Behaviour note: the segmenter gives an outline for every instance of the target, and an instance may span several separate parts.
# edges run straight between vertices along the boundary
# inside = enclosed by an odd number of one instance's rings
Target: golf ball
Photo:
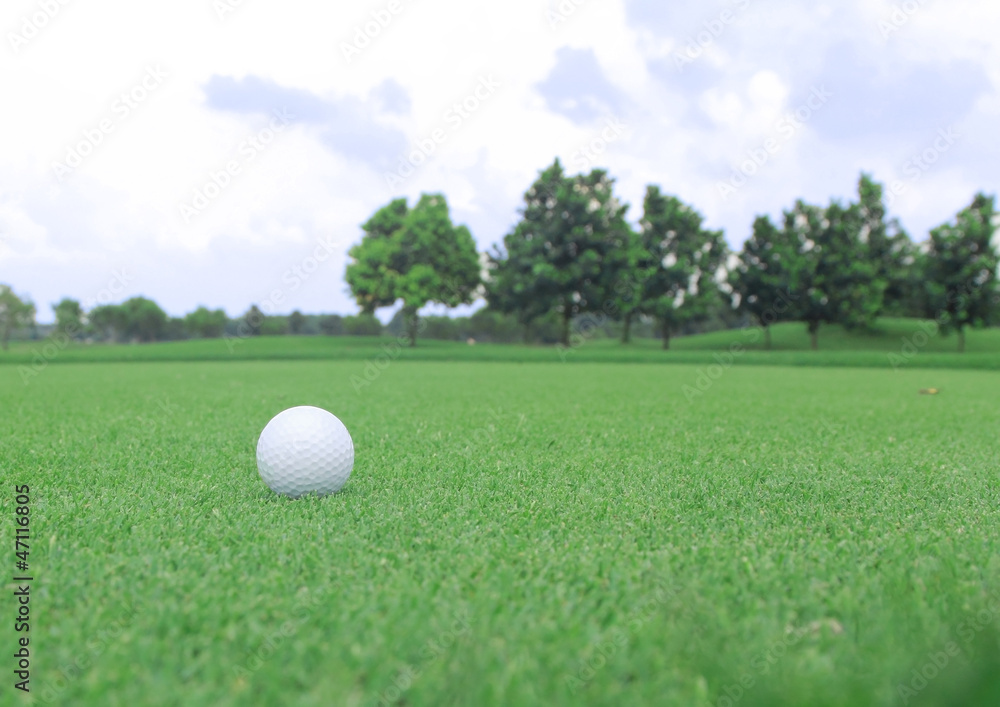
[[[342,422],[328,411],[313,406],[300,406],[287,409],[272,418],[261,433],[256,449],[258,469],[263,480],[274,492],[294,498],[313,492],[320,496],[338,492],[349,478],[354,462],[354,450],[351,436]]]

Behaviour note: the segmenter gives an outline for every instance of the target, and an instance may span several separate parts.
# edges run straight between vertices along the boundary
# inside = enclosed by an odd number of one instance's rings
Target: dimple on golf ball
[[[322,496],[339,491],[349,478],[354,462],[354,450],[351,436],[342,422],[328,411],[313,406],[300,406],[287,409],[272,418],[262,431],[257,446],[257,462],[260,475],[266,484],[276,493],[294,498],[313,492]]]

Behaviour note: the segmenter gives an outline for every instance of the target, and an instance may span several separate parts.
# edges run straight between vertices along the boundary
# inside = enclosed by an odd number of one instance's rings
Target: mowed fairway
[[[288,362],[52,364],[24,386],[14,366],[0,367],[4,433],[0,440],[5,515],[10,517],[15,483],[32,486],[32,691],[39,703],[92,705],[902,705],[899,688],[939,653],[946,662],[908,704],[997,704],[997,618],[986,615],[1000,586],[997,374],[979,371],[734,367],[690,402],[681,391],[700,377],[696,365],[395,362],[358,393],[350,377],[363,375],[364,361]],[[260,482],[253,456],[257,435],[273,414],[300,403],[324,407],[342,418],[355,439],[356,463],[351,480],[339,495],[293,501],[277,497]]]

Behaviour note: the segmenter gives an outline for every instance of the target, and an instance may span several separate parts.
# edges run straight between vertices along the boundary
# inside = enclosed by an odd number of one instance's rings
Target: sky
[[[500,241],[516,221],[524,192],[557,156],[570,174],[606,168],[633,224],[640,218],[644,191],[652,183],[692,204],[738,250],[757,214],[778,216],[799,198],[815,203],[851,199],[862,170],[887,186],[889,210],[918,241],[970,203],[976,192],[1000,192],[1000,3],[977,0],[847,0],[818,4],[775,0],[729,0],[685,3],[635,0],[509,0],[497,4],[449,0],[382,0],[345,3],[293,0],[173,0],[169,3],[137,3],[132,0],[5,0],[0,9],[0,127],[0,281],[36,303],[40,323],[53,321],[52,304],[68,296],[90,307],[146,295],[176,317],[203,305],[237,316],[256,303],[269,313],[356,313],[344,279],[348,249],[362,237],[361,223],[394,198],[444,193],[455,223],[469,226],[481,251]]]

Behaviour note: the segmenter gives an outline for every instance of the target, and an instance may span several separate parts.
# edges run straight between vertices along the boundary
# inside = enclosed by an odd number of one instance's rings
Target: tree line
[[[244,314],[234,319],[229,318],[224,310],[200,307],[182,317],[171,317],[153,300],[143,297],[133,297],[119,304],[99,305],[86,312],[79,301],[67,297],[53,305],[56,319],[50,333],[70,338],[112,343],[145,342],[247,336],[320,335],[377,336],[383,332],[383,324],[371,316],[310,315],[297,310],[288,315],[266,315],[254,304]],[[8,300],[17,302],[18,317],[5,317],[0,312],[0,340],[5,348],[15,329],[29,335],[29,329],[37,328],[34,322],[35,306],[29,299],[16,296],[7,285],[0,285],[0,308],[6,294]]]
[[[536,322],[556,316],[560,324],[559,342],[568,347],[573,323],[588,314],[619,321],[623,344],[629,342],[634,322],[654,322],[666,349],[673,335],[725,317],[724,309],[762,326],[769,346],[771,325],[785,321],[803,322],[816,349],[822,324],[839,324],[848,329],[870,329],[880,315],[935,318],[943,333],[958,332],[959,350],[964,350],[964,330],[996,324],[1000,303],[997,281],[998,253],[992,239],[999,223],[994,197],[980,193],[952,220],[932,230],[926,242],[914,243],[897,219],[887,218],[883,186],[862,172],[855,200],[817,205],[798,200],[776,224],[769,216],[758,216],[740,253],[730,252],[722,231],[706,229],[703,216],[691,205],[649,184],[636,226],[627,220],[629,206],[614,195],[614,181],[604,169],[568,176],[557,158],[526,191],[518,223],[486,253],[479,255],[467,227],[452,224],[444,195],[423,195],[412,209],[400,198],[377,211],[363,227],[363,239],[351,249],[346,279],[363,313],[402,302],[411,344],[416,344],[418,311],[431,302],[455,307],[483,296],[491,310],[514,317],[525,332]]]
[[[659,336],[667,349],[673,336],[752,323],[762,326],[768,348],[773,323],[803,322],[816,349],[822,324],[839,324],[848,329],[870,329],[879,315],[936,319],[942,333],[957,332],[960,352],[967,328],[991,326],[1000,318],[997,245],[992,240],[999,224],[994,197],[979,193],[955,218],[931,230],[926,240],[916,244],[896,219],[887,217],[883,186],[862,172],[854,200],[818,205],[798,200],[776,221],[759,215],[739,253],[729,250],[722,231],[706,229],[703,216],[691,205],[651,184],[646,188],[642,213],[634,225],[626,218],[630,206],[614,196],[614,181],[604,169],[568,176],[557,158],[525,192],[516,225],[485,253],[479,253],[468,227],[453,224],[444,194],[423,194],[412,208],[402,197],[378,209],[362,227],[362,239],[350,249],[345,278],[361,311],[360,315],[265,315],[256,305],[234,320],[222,310],[201,307],[181,318],[170,318],[155,302],[142,296],[84,311],[79,302],[67,298],[54,305],[57,334],[107,341],[144,341],[260,335],[402,335],[414,346],[419,337],[570,344],[574,323],[586,322],[628,343],[634,333]],[[0,341],[5,349],[13,332],[34,326],[35,306],[6,285],[0,285]],[[431,303],[453,307],[485,298],[488,306],[467,318],[420,317],[418,312]],[[378,309],[403,305],[385,328],[374,315]]]
[[[87,311],[78,300],[66,298],[53,305],[57,321],[51,326],[39,326],[34,322],[35,306],[27,297],[19,297],[6,285],[0,285],[0,340],[5,350],[13,334],[29,339],[58,336],[66,339],[113,343],[168,341],[230,337],[281,336],[390,336],[406,338],[408,333],[404,311],[400,311],[385,325],[373,315],[305,314],[298,310],[285,314],[265,314],[255,304],[237,318],[229,318],[224,310],[200,307],[182,317],[171,317],[153,300],[143,297],[133,297],[120,304],[99,305]],[[514,318],[485,308],[467,317],[432,316],[420,317],[419,328],[421,336],[432,339],[506,343],[524,341],[524,333]],[[527,340],[535,343],[552,344],[558,340],[558,322],[551,317],[535,322]]]

